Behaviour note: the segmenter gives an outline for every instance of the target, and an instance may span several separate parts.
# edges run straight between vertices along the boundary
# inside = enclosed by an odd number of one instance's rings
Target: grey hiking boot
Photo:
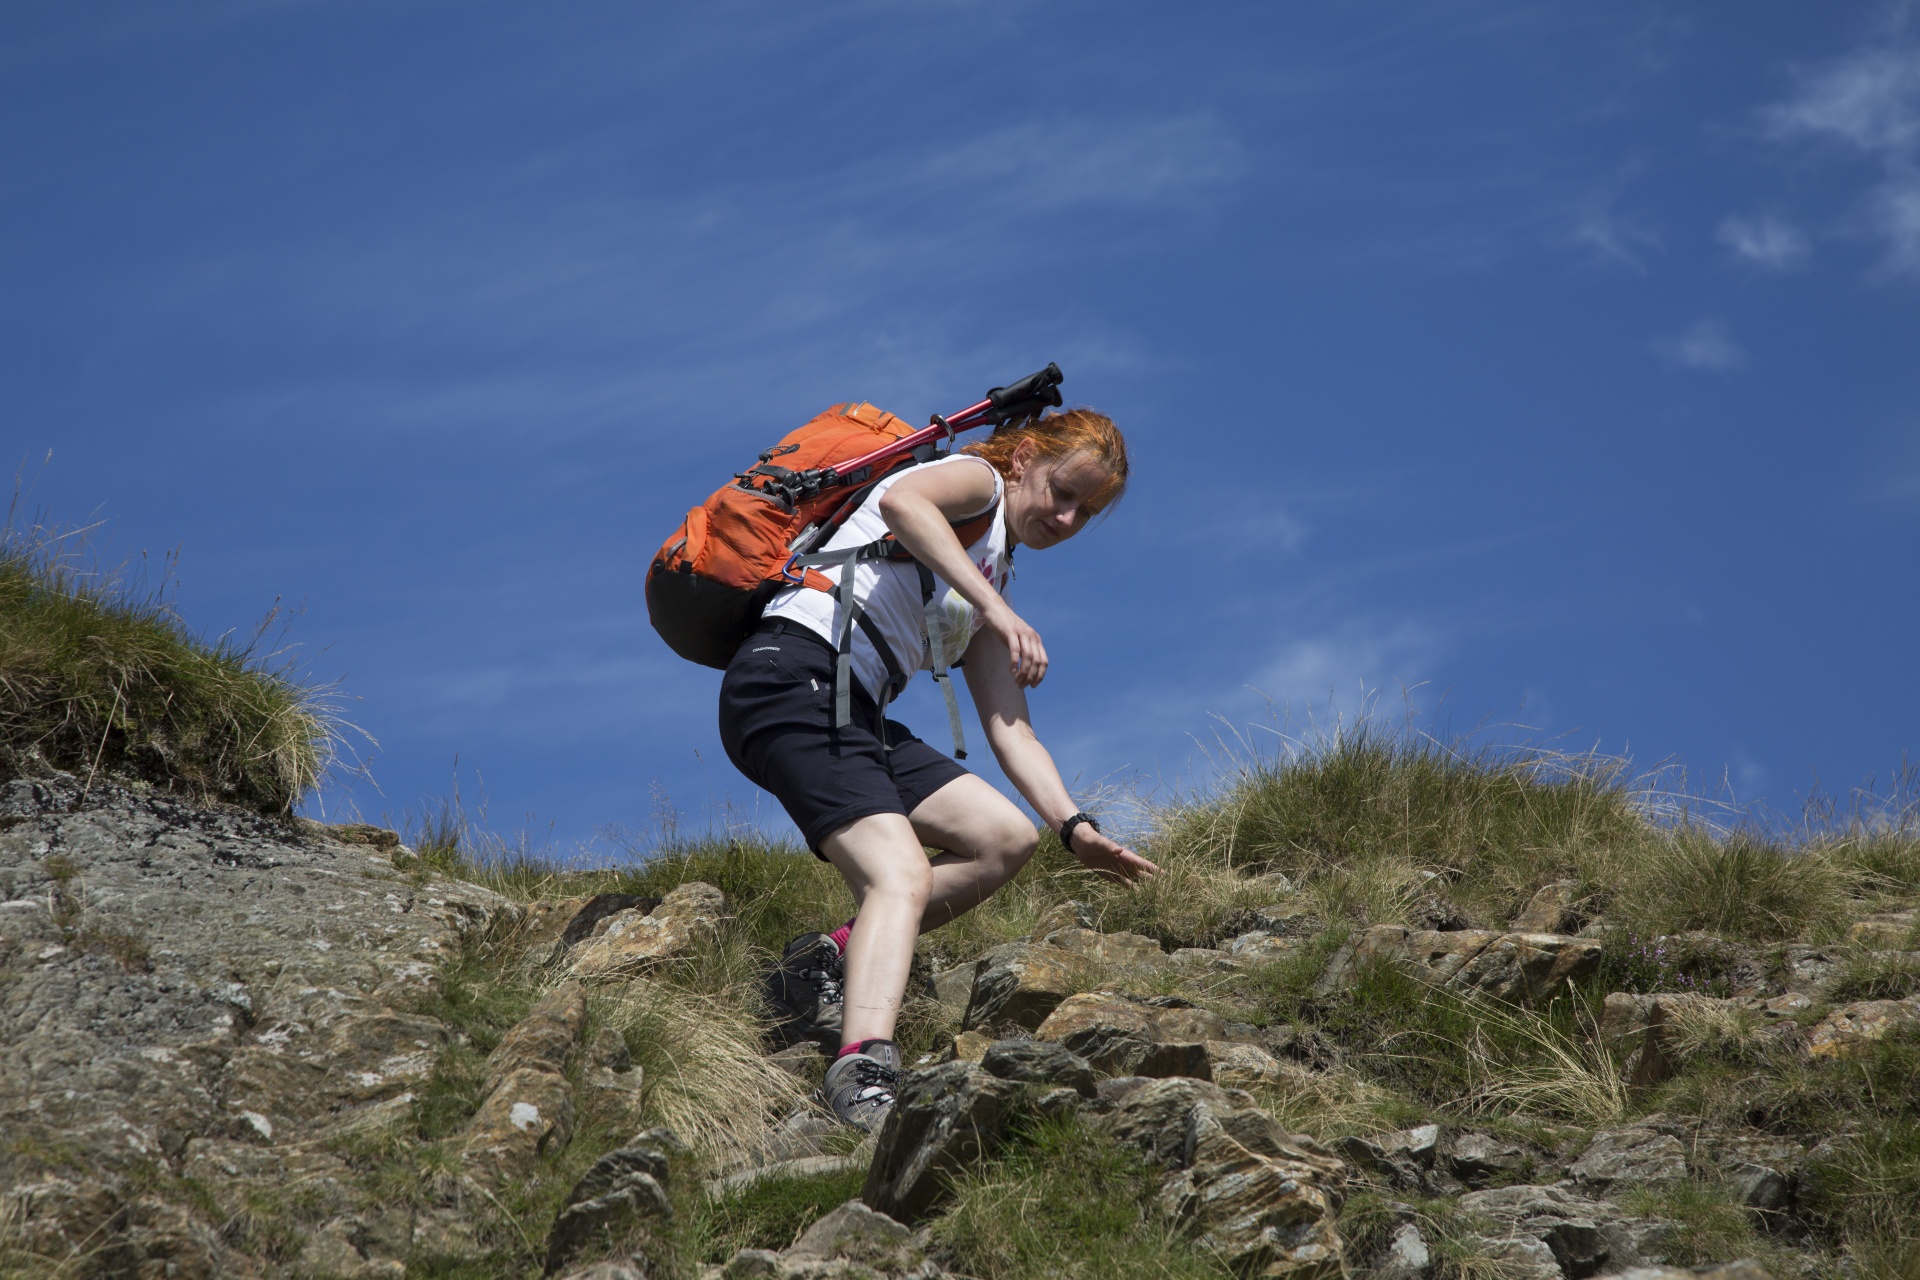
[[[870,1132],[877,1130],[893,1107],[901,1064],[901,1056],[897,1044],[887,1040],[871,1039],[862,1043],[858,1051],[837,1058],[827,1071],[823,1089],[829,1108],[844,1122]]]
[[[765,1000],[775,1018],[781,1038],[789,1040],[820,1039],[829,1051],[838,1046],[843,996],[844,969],[840,951],[826,933],[810,933],[799,936],[786,945],[780,963],[768,973],[764,985]]]

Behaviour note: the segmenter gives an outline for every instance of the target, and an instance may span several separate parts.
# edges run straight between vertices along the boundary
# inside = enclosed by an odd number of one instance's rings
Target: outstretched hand
[[[1047,672],[1048,660],[1040,635],[1009,607],[1001,607],[985,623],[1007,647],[1010,661],[1010,671],[1018,688],[1032,688],[1040,684]]]
[[[1161,870],[1155,864],[1094,829],[1087,823],[1081,823],[1074,830],[1069,851],[1073,853],[1087,869],[1106,879],[1120,883],[1132,884],[1153,877]]]

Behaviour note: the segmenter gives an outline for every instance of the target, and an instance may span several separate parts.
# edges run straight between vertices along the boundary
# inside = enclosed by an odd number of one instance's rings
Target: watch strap
[[[1072,838],[1076,828],[1084,823],[1097,832],[1102,830],[1097,820],[1091,815],[1081,811],[1074,814],[1064,821],[1059,828],[1059,837],[1063,846],[1070,852],[1072,851]]]

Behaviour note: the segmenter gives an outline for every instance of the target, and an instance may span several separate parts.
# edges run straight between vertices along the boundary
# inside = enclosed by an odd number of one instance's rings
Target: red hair
[[[1012,456],[1021,444],[1031,439],[1037,447],[1036,459],[1062,459],[1083,450],[1109,472],[1109,480],[1083,503],[1087,516],[1096,515],[1120,497],[1128,481],[1129,465],[1124,438],[1111,419],[1089,408],[1074,408],[996,429],[987,440],[965,446],[961,452],[987,460],[1004,476],[1011,478]]]

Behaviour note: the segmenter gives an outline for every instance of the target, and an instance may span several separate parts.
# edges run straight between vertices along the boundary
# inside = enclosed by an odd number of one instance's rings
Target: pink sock
[[[861,1046],[861,1042],[844,1046],[840,1049],[836,1055],[836,1061],[840,1058],[860,1052]]]
[[[844,955],[854,924],[857,919],[857,915],[829,935],[830,939],[836,946],[840,953]]]

